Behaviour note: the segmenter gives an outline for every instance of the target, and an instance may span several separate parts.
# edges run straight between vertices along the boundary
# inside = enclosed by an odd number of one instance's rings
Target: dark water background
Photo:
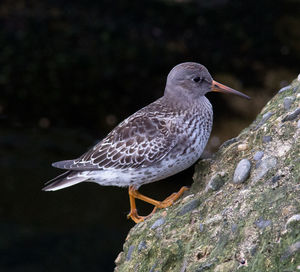
[[[0,271],[113,271],[114,263],[129,230],[135,224],[125,218],[129,208],[127,189],[104,187],[90,183],[80,184],[61,191],[47,193],[41,191],[43,183],[61,172],[51,167],[51,162],[77,157],[102,138],[118,123],[141,107],[146,105],[162,95],[167,74],[174,65],[186,61],[195,61],[204,64],[216,80],[244,92],[253,97],[250,102],[240,98],[218,94],[207,95],[214,105],[215,121],[212,137],[205,154],[209,156],[224,140],[233,137],[253,120],[266,101],[280,88],[286,85],[299,74],[300,52],[300,10],[298,1],[251,1],[225,0],[203,1],[71,1],[3,0],[0,4],[0,199]],[[157,199],[162,199],[182,186],[192,182],[193,168],[168,179],[142,187],[141,191]],[[139,202],[141,213],[149,212],[149,207]]]

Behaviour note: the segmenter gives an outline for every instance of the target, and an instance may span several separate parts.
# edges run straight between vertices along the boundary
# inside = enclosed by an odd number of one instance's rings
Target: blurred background
[[[214,107],[215,120],[213,132],[204,156],[210,156],[222,142],[235,136],[252,121],[263,106],[280,88],[285,86],[300,73],[300,6],[297,0],[276,1],[272,0],[253,1],[225,0],[198,1],[178,0],[136,1],[82,0],[73,1],[63,0],[1,0],[0,5],[0,218],[0,271],[113,271],[114,263],[129,230],[135,224],[126,218],[129,208],[127,190],[115,187],[104,187],[90,183],[81,184],[56,192],[41,192],[44,183],[62,172],[50,166],[53,161],[76,158],[102,138],[123,119],[162,95],[167,74],[173,66],[181,62],[193,61],[205,64],[215,80],[250,95],[253,99],[249,101],[237,97],[218,94],[207,94]],[[193,167],[169,179],[142,187],[141,192],[158,199],[162,199],[181,187],[192,183]],[[138,202],[141,214],[146,213],[153,208]]]

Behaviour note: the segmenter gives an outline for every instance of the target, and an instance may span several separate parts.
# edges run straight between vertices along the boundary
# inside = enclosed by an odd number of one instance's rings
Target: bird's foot
[[[129,192],[130,204],[131,208],[130,212],[127,216],[128,220],[130,218],[136,223],[142,222],[146,219],[152,216],[158,208],[165,208],[171,206],[187,189],[188,191],[188,187],[184,186],[176,193],[171,194],[171,195],[164,200],[162,201],[158,201],[145,196],[140,193],[131,186],[129,188]],[[135,200],[136,198],[151,204],[155,206],[151,213],[147,216],[142,216],[138,215],[136,207]]]
[[[132,209],[128,215],[127,216],[128,220],[130,217],[135,223],[139,223],[144,221],[146,219],[152,216],[155,212],[157,208],[158,207],[154,207],[154,208],[150,214],[146,216],[142,216],[138,215],[138,214],[136,209]]]
[[[188,187],[184,186],[176,193],[173,193],[168,197],[164,200],[158,203],[160,204],[156,205],[157,208],[165,208],[170,206],[173,205],[173,204],[184,192],[188,190]]]

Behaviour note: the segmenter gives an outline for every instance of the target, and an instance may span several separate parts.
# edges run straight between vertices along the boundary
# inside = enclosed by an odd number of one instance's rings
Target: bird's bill
[[[243,97],[247,99],[250,99],[250,97],[242,93],[231,88],[224,85],[213,80],[212,85],[212,91],[215,92],[219,92],[233,94]]]

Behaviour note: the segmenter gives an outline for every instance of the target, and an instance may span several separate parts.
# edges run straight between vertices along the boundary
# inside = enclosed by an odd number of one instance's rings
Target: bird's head
[[[199,97],[203,96],[208,92],[221,92],[225,93],[234,94],[245,98],[250,99],[248,96],[231,88],[224,85],[213,80],[210,74],[206,68],[202,65],[197,63],[191,62],[187,62],[176,65],[170,72],[167,78],[165,93],[166,95],[177,96],[180,98],[188,97],[190,99],[195,99]]]

